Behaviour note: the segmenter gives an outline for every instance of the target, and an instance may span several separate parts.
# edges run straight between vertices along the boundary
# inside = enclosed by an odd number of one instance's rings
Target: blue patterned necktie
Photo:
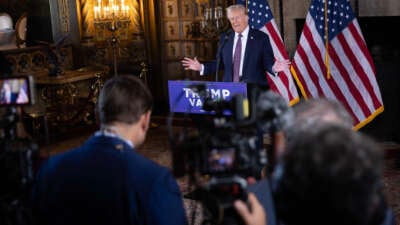
[[[234,53],[233,62],[233,82],[239,82],[240,64],[241,58],[242,40],[241,42],[242,34],[239,34],[238,37]]]

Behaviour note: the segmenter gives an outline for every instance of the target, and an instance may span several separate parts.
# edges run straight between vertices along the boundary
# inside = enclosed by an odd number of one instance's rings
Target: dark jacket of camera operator
[[[132,76],[120,76],[107,81],[100,94],[98,112],[102,128],[86,141],[82,146],[53,157],[43,164],[38,176],[38,180],[33,191],[34,214],[37,224],[72,224],[77,225],[82,224],[110,225],[145,224],[176,225],[187,224],[181,193],[175,179],[169,170],[136,153],[135,148],[144,142],[148,127],[151,112],[152,98],[150,92],[138,79]]]

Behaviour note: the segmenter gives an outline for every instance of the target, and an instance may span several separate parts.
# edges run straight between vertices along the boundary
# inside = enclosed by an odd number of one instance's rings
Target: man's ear
[[[141,128],[145,131],[147,131],[149,127],[151,114],[151,111],[150,110],[146,112],[141,116],[140,123]]]

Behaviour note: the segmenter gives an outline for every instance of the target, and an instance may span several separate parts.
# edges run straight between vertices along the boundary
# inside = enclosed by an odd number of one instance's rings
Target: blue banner
[[[203,110],[203,106],[205,94],[213,100],[218,101],[228,101],[235,95],[239,94],[247,98],[247,88],[246,83],[234,82],[213,82],[191,81],[168,81],[169,99],[170,111],[173,112],[187,113],[204,114],[211,114]],[[199,88],[201,90],[199,93]],[[204,95],[204,91],[206,92]]]

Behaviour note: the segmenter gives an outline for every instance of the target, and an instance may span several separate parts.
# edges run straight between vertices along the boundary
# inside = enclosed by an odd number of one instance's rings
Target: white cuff
[[[200,76],[203,76],[204,74],[204,66],[205,65],[201,64]]]

